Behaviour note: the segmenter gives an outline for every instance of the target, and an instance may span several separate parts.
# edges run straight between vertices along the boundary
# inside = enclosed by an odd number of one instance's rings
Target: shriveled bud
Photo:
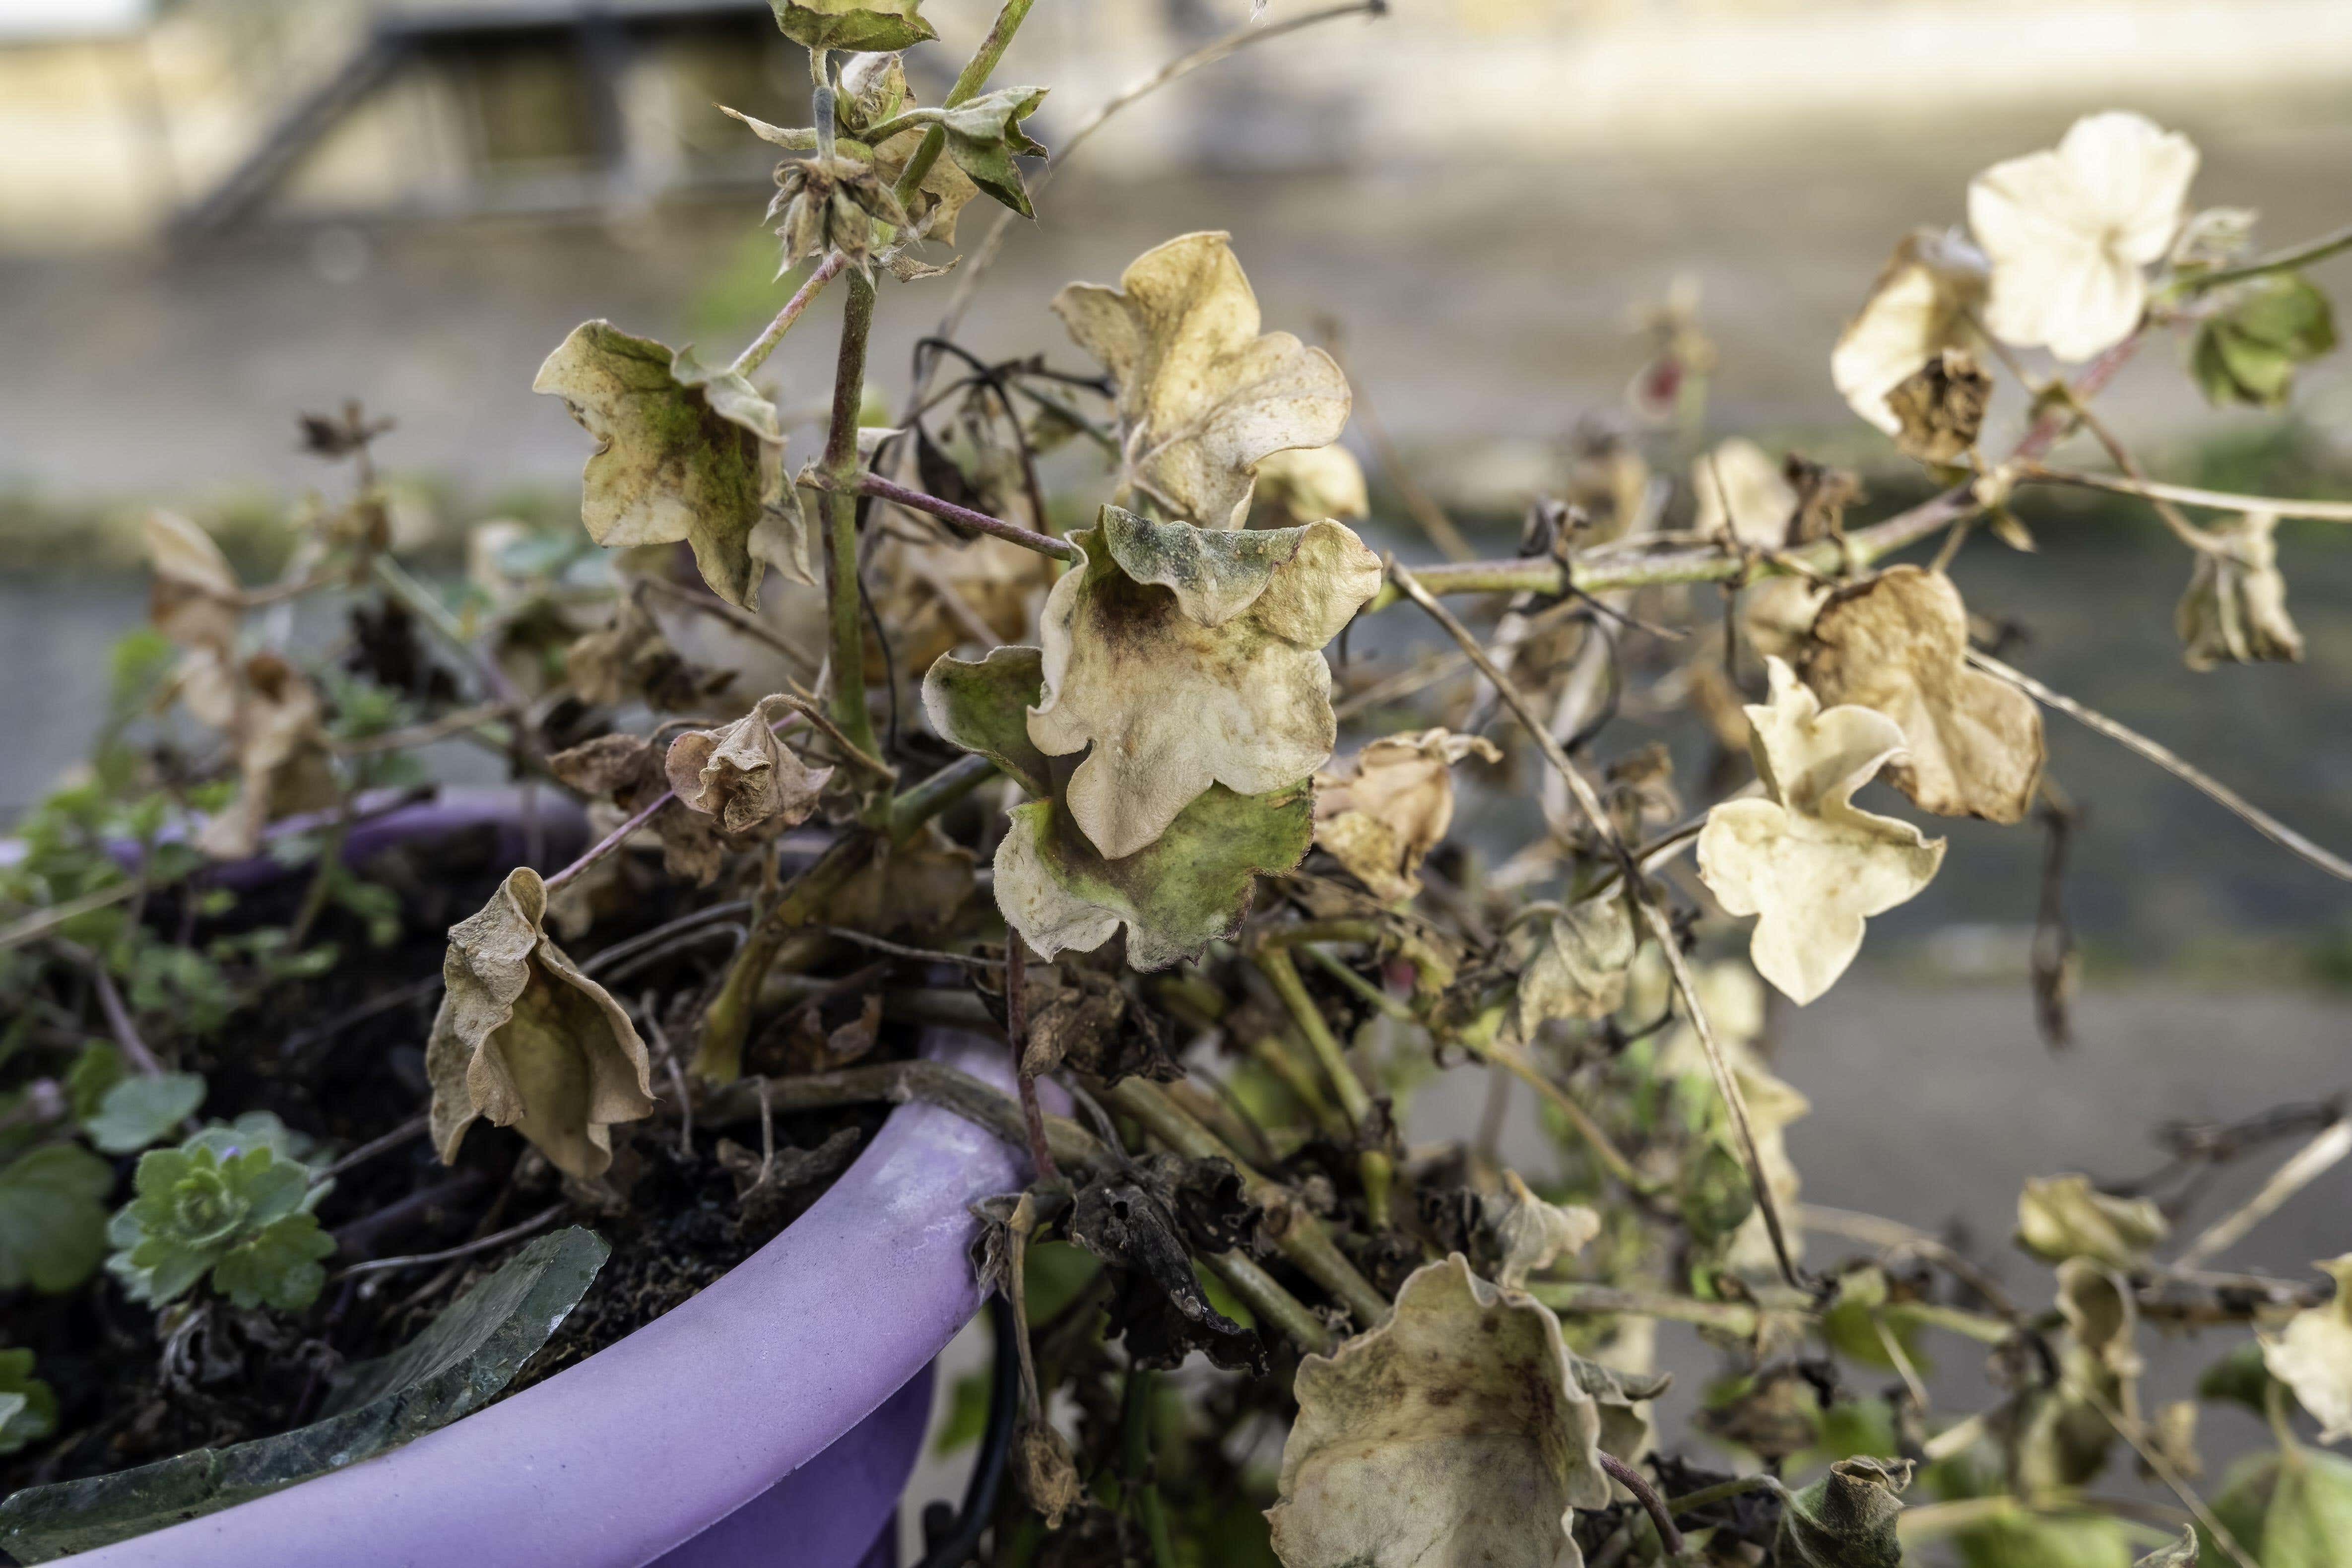
[[[1012,1456],[1014,1479],[1025,1500],[1040,1515],[1048,1530],[1058,1529],[1066,1515],[1080,1504],[1082,1489],[1070,1447],[1052,1424],[1042,1419],[1024,1419],[1016,1432]]]
[[[717,818],[727,831],[738,833],[770,825],[788,827],[806,819],[814,811],[821,790],[833,770],[809,768],[782,743],[772,727],[778,698],[763,699],[747,717],[721,729],[689,731],[672,742],[666,760],[667,775],[682,804],[693,810]]]
[[[2215,547],[2200,552],[2190,582],[2176,610],[2176,626],[2189,667],[2202,670],[2222,662],[2301,661],[2304,639],[2286,611],[2284,579],[2277,568],[2273,534],[2279,518],[2274,513],[2256,510],[2208,533]]]
[[[866,271],[892,233],[911,227],[910,218],[871,161],[844,148],[829,159],[821,155],[784,162],[776,168],[777,191],[767,212],[783,243],[782,268],[821,258],[829,250],[839,250],[851,265]]]

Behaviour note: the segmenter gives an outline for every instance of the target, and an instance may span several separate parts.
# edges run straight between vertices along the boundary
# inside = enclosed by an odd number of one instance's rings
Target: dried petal
[[[1053,301],[1075,340],[1105,364],[1117,381],[1127,479],[1206,528],[1235,529],[1246,522],[1255,465],[1277,450],[1326,446],[1338,438],[1350,411],[1351,395],[1335,361],[1285,331],[1261,335],[1259,307],[1223,232],[1181,236],[1142,255],[1123,272],[1118,288],[1073,283]]]
[[[1697,842],[1700,876],[1729,914],[1759,916],[1749,952],[1759,973],[1801,1005],[1819,996],[1843,973],[1860,949],[1866,919],[1911,899],[1931,880],[1945,853],[1945,840],[1927,840],[1913,825],[1856,809],[1850,796],[1905,746],[1903,731],[1894,720],[1869,709],[1843,705],[1825,710],[1782,659],[1769,659],[1770,703],[1748,706],[1752,753],[1769,799],[1731,799],[1714,807]]]
[[[2199,552],[2189,584],[2176,610],[2176,626],[2189,668],[2202,670],[2222,662],[2300,661],[2304,651],[2303,637],[2286,612],[2284,579],[2277,568],[2273,533],[2279,518],[2270,511],[2243,513],[2236,521],[2207,531],[2214,548]]]
[[[2280,1334],[2262,1337],[2263,1363],[2271,1373],[2292,1390],[2299,1403],[2321,1424],[2320,1442],[2332,1444],[2352,1436],[2352,1253],[2315,1265],[2336,1282],[2336,1293],[2328,1302],[2295,1313]]]
[[[1948,576],[1903,564],[1835,594],[1814,620],[1802,668],[1806,682],[1825,705],[1858,704],[1893,719],[1902,731],[1904,752],[1886,763],[1885,778],[1922,808],[1945,816],[1971,815],[2006,825],[2021,821],[2033,803],[2045,754],[2038,707],[2027,694],[1967,665],[1967,610]]]
[[[776,734],[772,710],[782,704],[777,697],[763,699],[746,717],[722,729],[687,731],[671,742],[664,766],[669,784],[688,809],[715,817],[728,833],[742,833],[761,826],[789,827],[806,820],[815,810],[820,792],[835,770],[808,768]]]
[[[1860,313],[1843,329],[1831,358],[1832,380],[1855,413],[1892,436],[1902,430],[1901,417],[1890,405],[1889,395],[1946,349],[1966,349],[1977,340],[1969,314],[1981,307],[1987,285],[1985,258],[1961,236],[1921,228],[1903,238],[1879,276]]]
[[[782,432],[774,406],[734,370],[703,365],[688,347],[674,352],[656,341],[628,334],[600,320],[576,328],[539,369],[532,390],[562,397],[574,418],[600,442],[583,470],[583,522],[596,543],[613,548],[688,542],[705,582],[722,597],[740,606],[754,606],[763,564],[773,564],[803,583],[815,581],[795,492],[782,482]]]
[[[1591,1398],[1571,1378],[1557,1318],[1527,1296],[1478,1279],[1457,1253],[1407,1278],[1388,1321],[1347,1342],[1332,1357],[1307,1357],[1295,1379],[1300,1411],[1284,1448],[1278,1501],[1269,1512],[1274,1547],[1287,1568],[1548,1568],[1578,1561],[1569,1532],[1570,1510],[1606,1507],[1610,1485],[1595,1457],[1600,1418]]]
[[[478,1115],[520,1130],[561,1171],[583,1180],[600,1176],[612,1163],[611,1126],[652,1114],[649,1056],[627,1015],[604,988],[583,975],[542,930],[547,893],[537,871],[515,868],[483,910],[453,927],[444,965],[445,994],[426,1047],[434,1141],[445,1163],[454,1161],[465,1131]]]
[[[2056,148],[2006,161],[1979,174],[1968,190],[1970,226],[1992,264],[1986,324],[1996,336],[2017,346],[2047,346],[2061,361],[2084,361],[2123,340],[2138,323],[2148,292],[2144,268],[2164,257],[2181,224],[2188,188],[2197,170],[2200,153],[2183,134],[2162,132],[2142,115],[2110,110],[2077,120]]]
[[[1501,752],[1487,740],[1438,728],[1372,741],[1359,752],[1349,773],[1317,775],[1316,837],[1318,845],[1334,856],[1377,896],[1391,902],[1413,896],[1420,890],[1416,869],[1450,827],[1454,805],[1451,766],[1474,753],[1490,763],[1501,761]]]
[[[1042,752],[1057,757],[1089,749],[1066,787],[1070,814],[1103,856],[1120,860],[1153,844],[1188,805],[1216,783],[1247,797],[1303,782],[1329,757],[1335,733],[1328,668],[1319,650],[1379,588],[1380,562],[1345,526],[1327,521],[1298,530],[1216,532],[1179,523],[1157,524],[1106,506],[1099,528],[1075,537],[1086,558],[1054,586],[1042,620],[1044,697],[1029,714],[1028,735]]]

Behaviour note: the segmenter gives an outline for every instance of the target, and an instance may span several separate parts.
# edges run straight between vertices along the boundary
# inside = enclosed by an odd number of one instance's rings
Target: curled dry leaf
[[[1316,844],[1335,857],[1374,894],[1389,901],[1411,898],[1419,891],[1417,868],[1449,829],[1454,807],[1451,766],[1474,754],[1489,763],[1501,761],[1501,752],[1486,739],[1434,729],[1374,740],[1359,752],[1349,772],[1316,776]]]
[[[1834,589],[1829,584],[1794,575],[1776,575],[1760,580],[1743,591],[1740,602],[1741,625],[1751,647],[1759,657],[1782,658],[1794,662],[1801,657],[1814,619]]]
[[[550,771],[564,785],[590,797],[609,797],[624,817],[635,815],[667,787],[661,752],[646,740],[634,734],[616,733],[599,736],[549,757]],[[665,871],[704,886],[722,868],[729,847],[711,817],[690,811],[667,810],[656,815],[646,828],[662,844]],[[610,866],[617,872],[616,863],[609,858],[556,895],[559,908],[571,903],[572,891]]]
[[[949,839],[934,822],[903,842],[884,838],[875,845],[865,866],[834,899],[827,914],[829,922],[883,937],[929,941],[953,927],[975,891],[974,852]]]
[[[2026,1396],[2012,1447],[2016,1475],[2032,1490],[2084,1486],[2104,1469],[2117,1433],[2099,1406],[2121,1413],[2130,1422],[2138,1423],[2137,1381],[2145,1365],[2135,1346],[2138,1312],[2127,1282],[2094,1258],[2077,1256],[2058,1264],[2056,1307],[2068,1331],[2058,1343],[2059,1378],[2052,1387]]]
[[[2305,642],[2286,609],[2284,579],[2277,568],[2274,535],[2277,515],[2256,510],[2206,533],[2213,547],[2198,552],[2189,584],[2176,610],[2176,626],[2189,667],[2201,671],[2222,662],[2301,661]]]
[[[701,710],[706,700],[722,693],[736,679],[732,671],[698,665],[688,659],[669,641],[658,622],[635,593],[622,597],[609,624],[573,638],[564,652],[565,680],[583,702],[612,707],[638,698],[658,710]]]
[[[1927,840],[1914,825],[1859,810],[1850,797],[1906,744],[1900,726],[1882,713],[1852,705],[1824,709],[1783,660],[1769,659],[1771,701],[1745,708],[1751,728],[1751,752],[1769,798],[1727,800],[1713,808],[1696,843],[1699,873],[1728,914],[1759,916],[1750,946],[1751,959],[1763,977],[1801,1005],[1823,994],[1859,952],[1866,919],[1909,900],[1932,879],[1944,854],[1945,840]]]
[[[686,731],[670,742],[664,768],[669,784],[688,809],[716,818],[726,832],[740,833],[761,827],[790,827],[806,820],[814,812],[821,791],[834,769],[810,769],[785,745],[774,728],[774,710],[785,705],[780,697],[763,698],[746,717],[725,728]]]
[[[236,663],[212,665],[223,677],[228,706],[223,728],[235,750],[239,775],[238,794],[227,807],[206,821],[196,837],[200,848],[216,858],[236,859],[255,854],[267,824],[290,815],[330,808],[341,799],[324,728],[320,699],[311,683],[278,655],[264,650]],[[186,670],[182,690],[200,717],[208,717]],[[197,659],[218,658],[199,652]]]
[[[1690,479],[1696,501],[1694,529],[1704,536],[1727,532],[1741,544],[1752,549],[1777,550],[1786,547],[1801,499],[1784,471],[1785,465],[1751,440],[1734,437],[1693,461]]]
[[[2002,162],[1978,175],[1969,187],[1969,226],[1990,258],[1992,274],[1985,323],[1993,335],[2020,347],[2048,347],[2061,361],[2085,361],[2126,338],[2138,322],[2148,295],[2145,268],[2164,257],[2181,224],[2188,188],[2198,168],[2199,153],[2184,135],[2162,130],[2137,112],[2107,111],[2076,120],[2056,148]]]
[[[1951,348],[1939,352],[1886,394],[1886,405],[1897,420],[1896,444],[1907,455],[1922,462],[1943,465],[1960,464],[1977,442],[1992,394],[1993,379],[1965,349]]]
[[[1330,356],[1286,332],[1261,334],[1259,306],[1223,231],[1185,235],[1146,252],[1125,270],[1118,288],[1072,283],[1053,302],[1076,342],[1104,363],[1117,382],[1126,480],[1162,500],[1180,514],[1212,529],[1236,529],[1246,521],[1256,464],[1279,450],[1325,447],[1338,438],[1350,412],[1351,397],[1344,377]]]
[[[2133,1568],[2198,1568],[2200,1553],[2198,1533],[2193,1526],[2184,1524],[2180,1540],[2159,1548],[2137,1559]]]
[[[1865,1456],[1836,1461],[1822,1479],[1786,1498],[1775,1549],[1780,1561],[1793,1568],[1897,1568],[1904,1558],[1895,1526],[1903,1507],[1898,1495],[1910,1484],[1911,1461],[1886,1462]]]
[[[1649,1452],[1656,1434],[1650,1404],[1672,1384],[1672,1373],[1630,1372],[1570,1352],[1570,1374],[1577,1385],[1594,1401],[1600,1416],[1599,1447],[1604,1452],[1633,1466]],[[1633,1500],[1632,1492],[1612,1479],[1612,1499],[1620,1503]]]
[[[1861,311],[1846,325],[1831,354],[1832,384],[1859,416],[1893,437],[1903,429],[1901,416],[1890,405],[1889,395],[1945,350],[1969,348],[1978,339],[1969,316],[1982,306],[1987,285],[1986,261],[1961,235],[1919,228],[1901,240],[1879,276]]]
[[[1328,759],[1336,732],[1328,668],[1320,651],[1380,586],[1381,563],[1345,526],[1327,521],[1297,530],[1216,532],[1180,523],[1153,523],[1108,506],[1097,529],[1075,537],[1085,557],[1054,586],[1041,619],[1044,696],[1028,715],[1027,734],[1039,751],[1055,757],[1087,751],[1066,786],[1068,811],[1096,848],[1116,861],[1156,842],[1184,808],[1215,783],[1244,797],[1302,784]]]
[[[1121,1271],[1119,1297],[1113,1306],[1113,1321],[1142,1363],[1169,1368],[1181,1363],[1192,1349],[1202,1350],[1218,1366],[1264,1368],[1265,1355],[1256,1335],[1215,1310],[1194,1272],[1188,1239],[1197,1247],[1210,1237],[1181,1235],[1177,1192],[1182,1170],[1163,1165],[1099,1177],[1078,1191],[1066,1225],[1070,1240]]]
[[[1369,515],[1368,488],[1363,469],[1347,447],[1335,443],[1327,446],[1287,449],[1270,454],[1255,465],[1255,502],[1274,509],[1294,524],[1302,525],[1322,520],[1361,520]]]
[[[689,347],[674,352],[656,341],[627,334],[603,320],[578,326],[540,367],[532,390],[560,396],[574,417],[600,444],[583,469],[583,522],[596,543],[613,548],[687,542],[707,584],[738,606],[754,607],[763,566],[772,563],[800,583],[816,581],[796,493],[782,480],[783,436],[774,406],[739,373],[701,363]]]
[[[542,930],[547,893],[538,872],[527,867],[514,869],[483,910],[453,927],[443,969],[445,994],[426,1047],[433,1140],[445,1163],[454,1161],[466,1129],[480,1115],[501,1126],[515,1126],[562,1172],[583,1180],[601,1176],[612,1161],[611,1125],[642,1119],[654,1111],[648,1053],[626,1014],[604,988],[583,975]]]
[[[2320,1423],[2319,1441],[2333,1444],[2352,1436],[2352,1254],[2315,1265],[2334,1280],[2336,1289],[2331,1300],[2296,1313],[2279,1334],[2262,1338],[2263,1359],[2269,1372],[2293,1392],[2300,1405]]]
[[[1975,816],[2005,825],[2021,821],[2032,805],[2045,755],[2038,705],[2025,692],[1967,665],[1967,608],[1948,576],[1900,564],[1832,595],[1813,621],[1802,668],[1805,681],[1826,706],[1854,704],[1881,713],[1900,726],[1904,750],[1885,763],[1885,779],[1924,809],[1944,816]]]
[[[1299,1412],[1283,1451],[1279,1500],[1268,1514],[1275,1550],[1287,1568],[1559,1568],[1580,1561],[1569,1534],[1571,1510],[1606,1507],[1611,1491],[1595,1453],[1601,1418],[1590,1395],[1572,1379],[1557,1318],[1527,1296],[1481,1280],[1456,1253],[1408,1277],[1388,1321],[1343,1343],[1333,1356],[1308,1356],[1296,1376]]]
[[[1542,1270],[1565,1255],[1574,1255],[1599,1234],[1601,1221],[1591,1208],[1580,1205],[1556,1205],[1534,1194],[1516,1171],[1505,1171],[1505,1191],[1483,1199],[1485,1224],[1494,1236],[1498,1261],[1495,1279],[1506,1289],[1518,1289],[1529,1274]]]
[[[2146,1264],[2150,1249],[2168,1234],[2169,1225],[2152,1199],[2117,1197],[2096,1190],[2086,1175],[2074,1173],[2027,1180],[2020,1194],[2016,1239],[2023,1247],[2053,1264],[2075,1257],[2090,1258],[2111,1268],[2126,1271]]]
[[[1045,1418],[1024,1416],[1016,1429],[1010,1461],[1021,1496],[1041,1518],[1047,1531],[1058,1530],[1066,1515],[1084,1505],[1084,1490],[1068,1443]]]
[[[1631,913],[1622,898],[1604,894],[1517,926],[1511,932],[1511,950],[1521,964],[1513,1020],[1519,1038],[1530,1041],[1544,1023],[1557,1018],[1599,1018],[1622,1006],[1638,941]]]
[[[880,52],[900,50],[938,37],[933,26],[919,14],[924,0],[770,0],[778,26],[784,36],[805,48]]]
[[[184,648],[226,652],[236,646],[240,618],[240,586],[226,559],[208,533],[180,513],[160,510],[150,512],[142,522],[144,546],[153,575],[151,585],[150,614],[152,625],[173,643]]]

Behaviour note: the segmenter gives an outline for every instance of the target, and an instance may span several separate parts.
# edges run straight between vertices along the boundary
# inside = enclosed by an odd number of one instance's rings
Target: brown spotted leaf
[[[2007,825],[2021,821],[2032,806],[2044,758],[2042,729],[2036,702],[2019,689],[1967,664],[1967,611],[1948,576],[1900,564],[1832,595],[1815,618],[1802,668],[1806,682],[1825,705],[1855,704],[1891,718],[1902,730],[1904,752],[1887,762],[1884,776],[1922,808],[1944,816],[1974,816]]]
[[[583,975],[543,931],[547,891],[537,871],[515,868],[483,910],[452,928],[443,972],[445,994],[426,1047],[433,1140],[445,1163],[454,1161],[465,1131],[478,1116],[519,1130],[561,1170],[582,1180],[601,1176],[612,1161],[611,1126],[652,1114],[649,1056],[625,1012],[602,986]]]

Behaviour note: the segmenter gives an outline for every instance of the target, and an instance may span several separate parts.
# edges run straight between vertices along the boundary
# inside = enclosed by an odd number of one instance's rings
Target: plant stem
[[[1034,0],[1005,0],[989,32],[972,56],[966,62],[943,100],[942,108],[952,109],[976,95],[991,76],[1034,5]],[[894,191],[902,206],[911,199],[944,149],[945,130],[935,124],[929,128],[903,171]]]
[[[1205,1256],[1203,1260],[1261,1320],[1281,1329],[1301,1350],[1308,1353],[1328,1355],[1336,1346],[1336,1339],[1318,1317],[1253,1259],[1238,1251]]]
[[[1669,1556],[1679,1556],[1683,1550],[1683,1541],[1664,1503],[1645,1478],[1622,1460],[1605,1452],[1598,1452],[1597,1457],[1601,1467],[1615,1481],[1631,1491],[1648,1515],[1660,1538],[1661,1543]]]
[[[799,928],[814,922],[818,911],[870,863],[877,838],[869,832],[849,832],[835,840],[820,859],[789,884],[756,923],[743,942],[706,1012],[692,1069],[706,1081],[727,1082],[741,1077],[742,1050],[761,982],[783,942]]]
[[[2352,1121],[2338,1119],[2282,1164],[2251,1199],[2209,1226],[2169,1266],[2175,1269],[2189,1269],[2224,1251],[2305,1186],[2352,1153]]]
[[[985,757],[974,754],[959,759],[899,795],[890,806],[889,831],[894,841],[904,844],[926,823],[996,773],[995,764]]]
[[[848,280],[823,470],[838,487],[827,500],[830,547],[826,559],[832,660],[833,706],[836,723],[859,749],[871,752],[877,750],[866,701],[864,631],[862,624],[855,485],[858,470],[856,444],[867,344],[877,296],[871,279],[853,271]]]
[[[1263,946],[1254,955],[1255,962],[1288,1008],[1338,1094],[1354,1138],[1364,1144],[1357,1154],[1370,1219],[1376,1227],[1386,1228],[1394,1167],[1387,1152],[1364,1142],[1371,1136],[1374,1108],[1371,1097],[1346,1058],[1342,1047],[1308,993],[1286,946]]]
[[[2352,248],[2352,226],[2347,226],[2312,240],[2246,264],[2197,276],[2184,280],[2182,288],[2191,295],[2217,287],[2310,264]]]
[[[889,481],[869,472],[857,478],[856,491],[937,517],[1048,556],[1073,562],[1080,558],[1080,549],[1070,542]]]
[[[1780,1489],[1780,1484],[1774,1478],[1763,1475],[1752,1475],[1726,1480],[1670,1500],[1665,1506],[1675,1516],[1684,1516],[1717,1502],[1757,1489]]]
[[[781,1113],[860,1103],[925,1103],[949,1110],[984,1129],[1013,1149],[1026,1149],[1027,1138],[1022,1109],[1013,1098],[977,1078],[940,1062],[910,1059],[767,1080],[767,1100],[772,1111]],[[1047,1114],[1042,1118],[1045,1133],[1058,1163],[1080,1169],[1100,1167],[1108,1153],[1092,1133],[1067,1118]],[[709,1093],[703,1101],[703,1119],[715,1125],[745,1121],[759,1113],[759,1089],[751,1080],[740,1079]]]
[[[592,846],[572,863],[544,879],[545,891],[551,893],[620,847],[628,837],[646,825],[660,811],[677,799],[674,790],[666,790],[617,826],[603,839]]]
[[[1027,944],[1016,931],[1008,933],[1006,969],[1006,1037],[1012,1056],[1032,1167],[1032,1182],[1058,1183],[1061,1179],[1044,1131],[1043,1114],[1036,1089],[1035,1078],[1027,1062],[1025,1053],[1028,1031],[1026,987]]]
[[[2037,463],[2022,471],[2021,479],[2101,490],[2153,500],[2161,500],[2221,510],[2272,512],[2281,517],[2352,523],[2352,501],[2284,499],[2231,493],[2145,479],[2053,468]]]
[[[1369,1328],[1387,1317],[1391,1306],[1340,1252],[1320,1219],[1304,1208],[1287,1188],[1265,1177],[1169,1098],[1158,1086],[1131,1077],[1108,1090],[1109,1098],[1142,1123],[1146,1131],[1173,1150],[1192,1158],[1223,1158],[1234,1168],[1250,1200],[1268,1211],[1268,1226],[1285,1255]]]
[[[741,352],[730,367],[731,374],[747,376],[758,369],[823,288],[845,267],[847,258],[837,250],[828,251],[763,331]]]

